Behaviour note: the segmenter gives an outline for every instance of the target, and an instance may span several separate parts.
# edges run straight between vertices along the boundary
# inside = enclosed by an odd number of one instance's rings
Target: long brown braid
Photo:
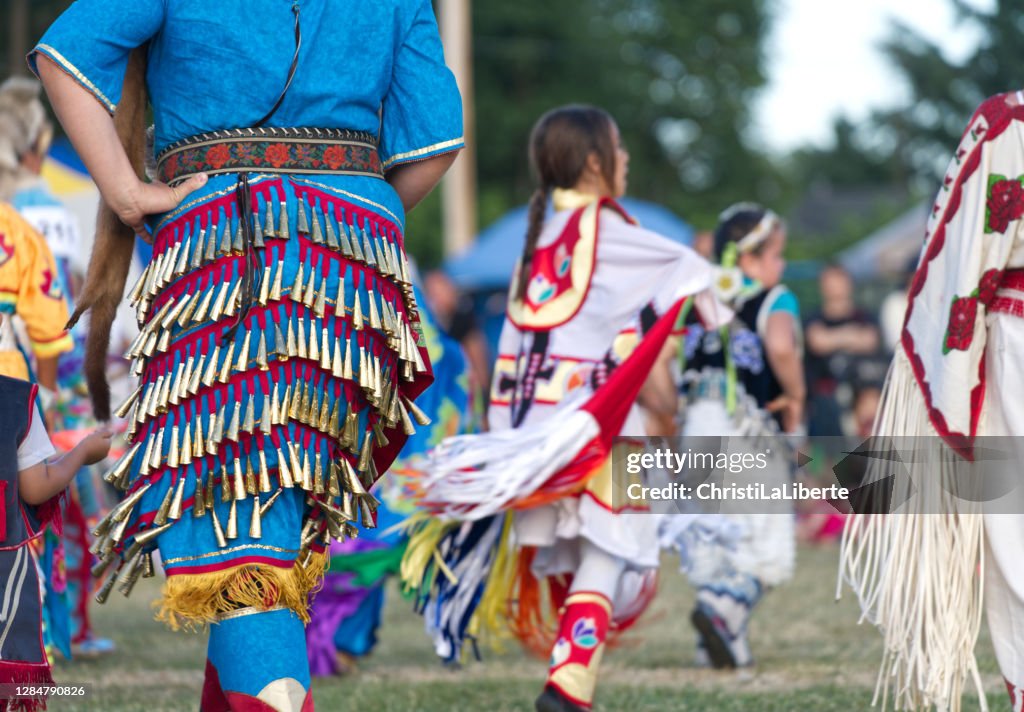
[[[613,119],[608,113],[597,107],[586,105],[567,105],[547,112],[538,120],[531,132],[529,151],[531,168],[538,185],[529,202],[529,222],[520,267],[518,282],[511,297],[520,299],[525,297],[537,242],[543,227],[547,204],[551,193],[556,188],[568,189],[575,186],[583,173],[590,155],[597,154],[602,175],[609,186],[614,184],[616,146],[612,140]]]
[[[84,369],[95,416],[102,422],[111,418],[110,390],[106,375],[106,365],[112,325],[125,290],[136,238],[135,234],[101,198],[97,218],[95,239],[82,292],[77,298],[75,310],[66,328],[70,329],[87,310],[91,312]],[[123,85],[122,95],[113,117],[117,133],[134,169],[141,179],[145,177],[147,89],[145,84],[146,64],[146,47],[142,46],[131,53]]]

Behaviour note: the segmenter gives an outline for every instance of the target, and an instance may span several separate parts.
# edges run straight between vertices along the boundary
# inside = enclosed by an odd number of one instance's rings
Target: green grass
[[[838,604],[834,599],[837,550],[833,548],[801,548],[796,579],[765,597],[750,628],[758,665],[753,671],[718,673],[692,667],[695,637],[687,619],[694,598],[669,557],[665,558],[660,595],[626,644],[605,654],[596,710],[636,712],[678,710],[845,712],[870,709],[880,651],[880,638],[872,626],[857,626],[857,607],[848,592]],[[546,667],[509,644],[501,655],[485,649],[483,662],[470,662],[460,670],[445,669],[437,662],[418,618],[392,588],[378,647],[353,676],[315,680],[314,693],[319,712],[430,712],[441,710],[454,712],[530,710],[543,679]],[[197,709],[205,655],[205,637],[199,634],[175,634],[151,619],[150,602],[157,592],[158,581],[142,581],[128,601],[115,595],[107,605],[94,608],[95,626],[99,634],[116,639],[119,653],[103,659],[61,663],[55,671],[57,682],[89,684],[89,698],[77,703],[64,699],[51,700],[52,711],[156,712]],[[990,705],[996,710],[1005,706],[1005,694],[985,632],[977,650]],[[964,709],[977,709],[977,699],[967,698]]]

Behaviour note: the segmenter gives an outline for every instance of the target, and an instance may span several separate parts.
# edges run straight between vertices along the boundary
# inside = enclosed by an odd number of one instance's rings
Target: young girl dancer
[[[688,249],[641,228],[614,200],[625,193],[628,162],[615,122],[605,111],[589,106],[564,106],[542,116],[530,137],[530,159],[538,184],[530,203],[529,225],[523,254],[513,279],[492,385],[489,434],[448,440],[435,454],[424,483],[423,502],[451,518],[477,521],[503,510],[514,509],[514,542],[519,559],[517,588],[510,613],[517,634],[550,653],[550,668],[537,710],[588,710],[592,703],[601,655],[611,627],[628,625],[644,608],[659,555],[656,518],[637,512],[613,493],[609,453],[613,436],[645,434],[636,399],[656,414],[675,413],[676,397],[667,359],[662,353],[684,298],[705,291],[712,275],[708,264]],[[560,611],[556,629],[550,631],[532,603],[538,601],[536,582],[548,581],[550,599]],[[708,292],[702,299],[704,316],[714,324],[720,316]],[[555,214],[545,216],[550,201]]]

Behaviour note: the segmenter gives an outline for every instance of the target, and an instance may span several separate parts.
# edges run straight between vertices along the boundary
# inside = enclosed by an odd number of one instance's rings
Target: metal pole
[[[474,104],[472,66],[472,29],[470,0],[441,0],[439,17],[441,33],[445,48],[446,61],[454,74],[462,95],[465,147],[442,183],[442,205],[444,240],[444,252],[447,256],[467,248],[474,240],[477,233]]]
[[[28,50],[26,44],[29,34],[28,11],[28,0],[11,0],[8,29],[8,60],[7,75],[24,75],[28,73],[24,57]]]

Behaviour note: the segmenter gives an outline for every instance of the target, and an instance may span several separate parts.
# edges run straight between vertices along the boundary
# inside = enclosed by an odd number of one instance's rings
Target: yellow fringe
[[[443,521],[424,512],[417,512],[404,521],[401,526],[404,531],[409,532],[409,540],[400,567],[400,577],[404,590],[408,591],[421,588],[428,589],[432,586],[440,566],[435,568],[429,581],[423,581],[424,573],[431,562],[441,557],[436,556],[438,543],[449,531],[460,526],[461,522],[451,521]],[[452,579],[450,570],[447,574]]]
[[[154,604],[159,608],[156,617],[174,630],[189,629],[215,622],[223,615],[243,607],[269,608],[275,606],[284,606],[294,611],[305,623],[309,623],[309,607],[312,597],[322,584],[329,558],[326,552],[313,553],[307,566],[298,561],[290,569],[258,564],[248,564],[210,573],[169,576],[164,586],[161,599]]]

